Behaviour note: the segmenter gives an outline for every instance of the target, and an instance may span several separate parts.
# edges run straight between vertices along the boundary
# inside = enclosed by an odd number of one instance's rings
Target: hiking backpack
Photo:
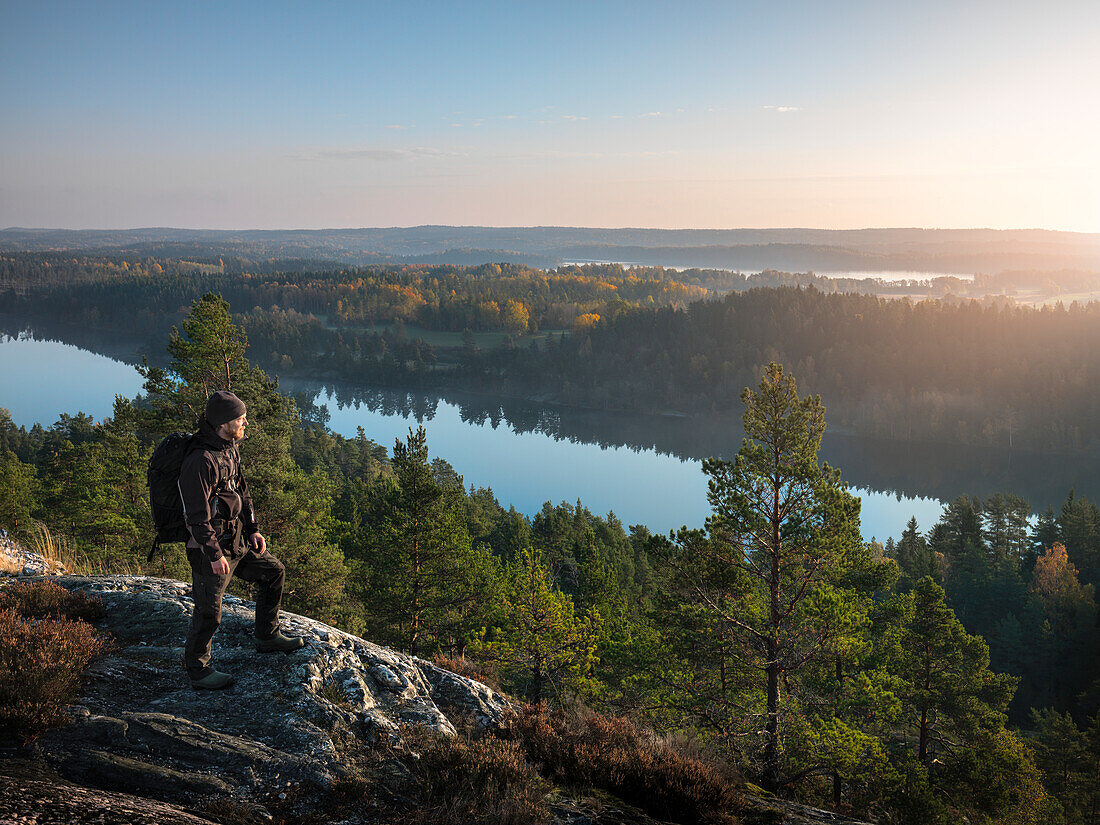
[[[148,558],[151,562],[161,543],[186,542],[189,536],[186,525],[182,498],[178,483],[182,464],[194,443],[194,434],[186,432],[174,432],[163,439],[150,457],[147,474],[150,504],[156,532]]]

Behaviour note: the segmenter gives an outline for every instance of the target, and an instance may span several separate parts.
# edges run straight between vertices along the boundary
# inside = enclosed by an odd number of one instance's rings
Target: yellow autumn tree
[[[1068,638],[1079,630],[1083,623],[1091,624],[1090,620],[1095,614],[1094,589],[1092,585],[1084,585],[1079,582],[1077,569],[1069,559],[1065,546],[1055,542],[1036,562],[1029,589],[1036,599],[1056,635],[1061,638]]]
[[[528,329],[530,313],[528,309],[524,303],[510,300],[508,300],[505,305],[501,313],[501,320],[506,329],[512,332],[524,334]]]
[[[574,320],[573,327],[574,331],[581,332],[588,330],[597,324],[600,320],[600,315],[593,313],[586,313],[579,316]]]

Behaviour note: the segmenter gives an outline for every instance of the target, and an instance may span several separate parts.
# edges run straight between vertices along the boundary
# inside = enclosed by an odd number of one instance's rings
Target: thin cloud
[[[329,148],[294,156],[298,159],[332,161],[355,161],[360,160],[380,162],[390,162],[424,158],[436,158],[454,156],[455,152],[442,150],[431,147],[408,147],[392,148],[370,147],[358,147],[354,148]]]
[[[390,124],[383,127],[391,130],[405,130],[409,128],[408,126],[399,124]]]
[[[762,107],[766,110],[771,110],[779,112],[791,112],[800,111],[802,107],[769,105]]]
[[[638,115],[638,117],[642,118],[661,117],[663,116],[661,112],[657,111],[652,111],[654,112],[649,112]]]
[[[616,157],[625,158],[637,158],[660,157],[675,156],[681,154],[676,150],[648,150],[644,151],[638,151],[617,153]]]
[[[588,120],[588,117],[584,116],[568,115],[564,115],[561,117],[565,120],[574,121],[581,121]]]
[[[527,160],[536,159],[540,160],[551,159],[588,159],[609,157],[614,156],[599,152],[590,152],[570,151],[551,150],[547,151],[498,154],[489,156],[499,160]]]

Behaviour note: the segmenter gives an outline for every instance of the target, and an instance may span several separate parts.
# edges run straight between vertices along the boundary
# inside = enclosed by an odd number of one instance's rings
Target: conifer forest
[[[146,344],[142,394],[116,398],[113,414],[99,422],[75,409],[52,425],[19,426],[0,412],[0,523],[30,547],[45,524],[86,566],[188,579],[187,562],[176,544],[145,560],[153,532],[144,471],[152,448],[170,432],[193,429],[210,390],[229,387],[247,402],[251,436],[242,448],[248,480],[271,547],[288,569],[286,608],[480,678],[525,701],[623,716],[662,735],[685,737],[764,791],[884,823],[1095,823],[1100,815],[1100,507],[1068,488],[1060,505],[1036,509],[1013,490],[950,499],[931,530],[909,526],[883,541],[865,541],[860,531],[860,501],[819,453],[826,427],[897,439],[1096,455],[1100,414],[1100,303],[1032,306],[1013,301],[995,283],[984,298],[962,296],[944,282],[935,296],[883,283],[847,284],[806,274],[594,265],[541,270],[519,264],[328,267],[159,256],[9,252],[0,257],[0,299],[7,324],[61,337],[74,328],[141,339]],[[278,376],[294,374],[394,387],[477,389],[600,409],[730,412],[742,416],[745,438],[739,450],[703,461],[710,517],[666,535],[593,513],[579,500],[524,514],[464,480],[419,426],[393,444],[335,434],[308,400],[281,392]]]

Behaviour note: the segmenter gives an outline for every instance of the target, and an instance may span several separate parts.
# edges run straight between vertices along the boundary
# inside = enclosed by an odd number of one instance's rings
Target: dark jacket
[[[188,542],[189,547],[201,549],[208,561],[215,561],[227,554],[233,558],[244,554],[243,538],[259,531],[255,511],[241,468],[239,452],[233,443],[220,437],[204,418],[200,419],[192,449],[185,458],[181,467],[179,483],[187,527],[191,537]]]

